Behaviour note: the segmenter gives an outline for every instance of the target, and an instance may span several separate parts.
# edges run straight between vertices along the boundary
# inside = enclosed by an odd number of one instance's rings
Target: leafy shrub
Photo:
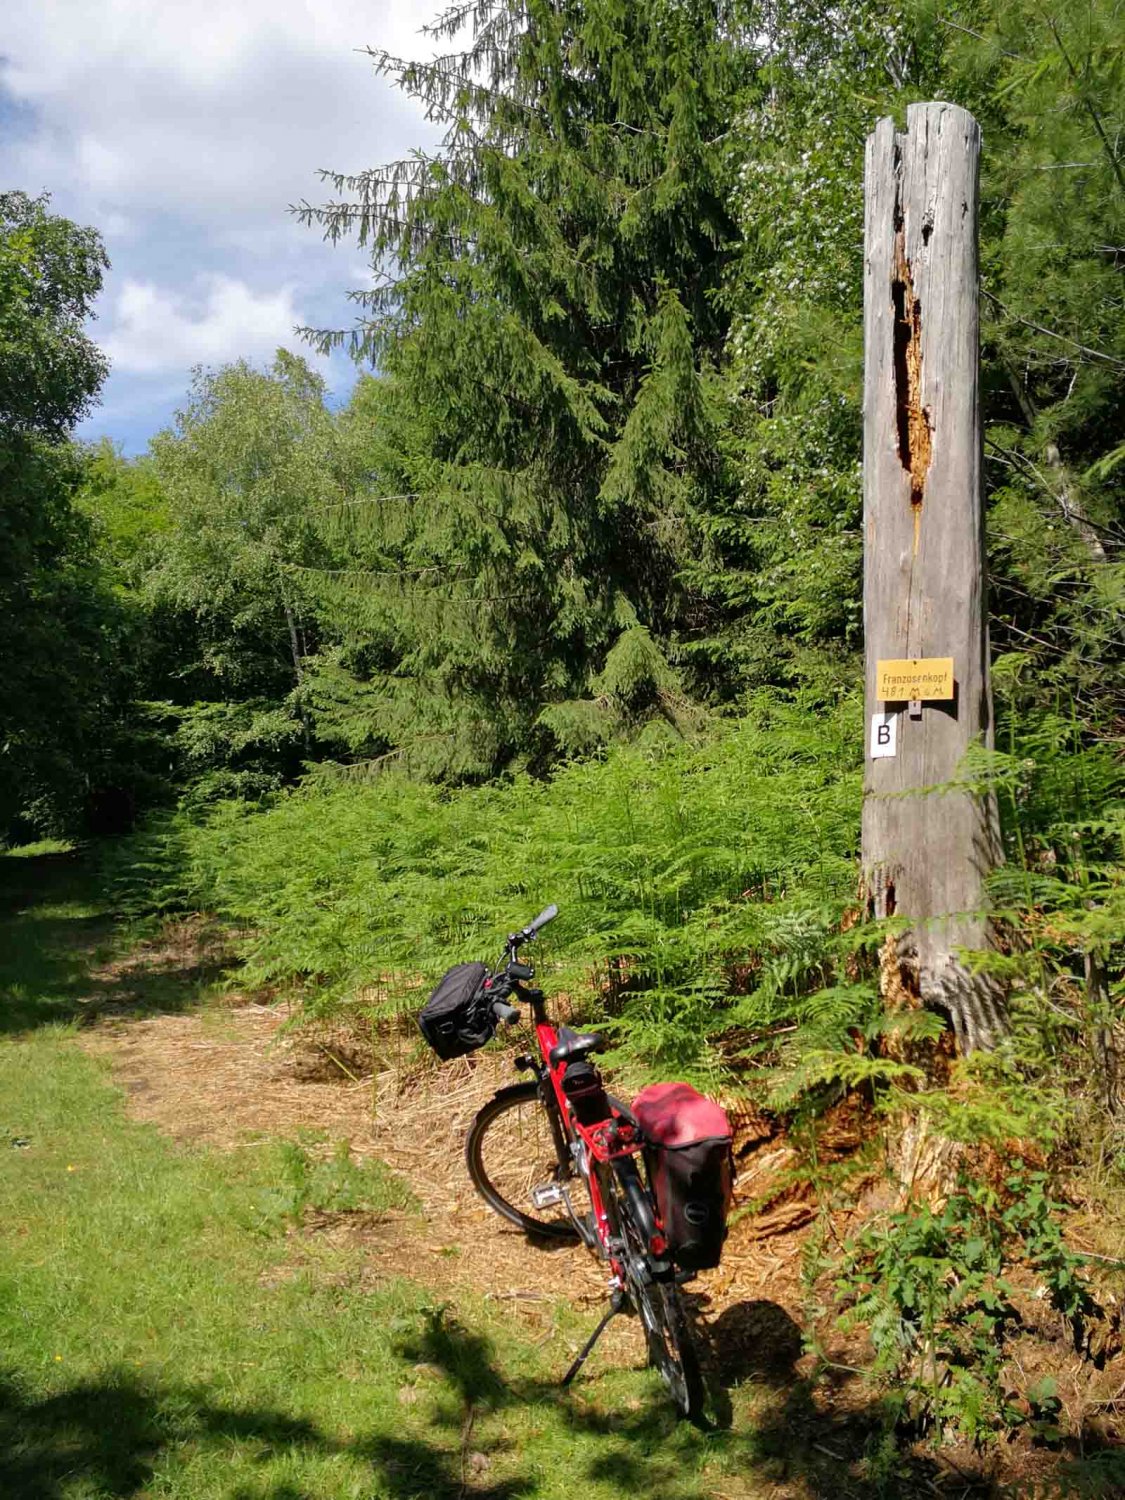
[[[951,1428],[978,1444],[1026,1422],[1042,1437],[1053,1425],[1053,1392],[1042,1384],[1024,1393],[1025,1405],[1019,1405],[1007,1383],[1008,1345],[1021,1322],[1009,1274],[1020,1262],[1031,1271],[1050,1305],[1069,1320],[1078,1341],[1084,1320],[1101,1312],[1076,1259],[1065,1245],[1045,1172],[1027,1171],[1020,1162],[999,1191],[964,1174],[941,1209],[915,1202],[883,1223],[871,1223],[847,1245],[835,1281],[842,1328],[867,1328],[875,1357],[871,1373],[883,1387],[889,1420],[940,1434]]]
[[[309,1005],[317,1014],[357,999],[380,1015],[418,1005],[418,989],[456,961],[494,956],[511,927],[554,899],[562,911],[536,950],[548,985],[601,1012],[630,1055],[652,1071],[713,1075],[719,1059],[708,1038],[733,1026],[766,1030],[789,1017],[802,994],[836,981],[850,948],[832,948],[844,909],[853,901],[858,834],[858,717],[854,700],[844,700],[833,712],[815,718],[795,706],[763,705],[703,746],[639,743],[566,768],[548,782],[525,777],[450,793],[391,772],[370,780],[317,776],[267,807],[224,802],[203,820],[173,819],[144,853],[141,881],[188,906],[216,910],[242,929],[247,984],[304,983]],[[836,998],[831,1016],[809,1013],[824,1040],[873,1000],[870,985]]]

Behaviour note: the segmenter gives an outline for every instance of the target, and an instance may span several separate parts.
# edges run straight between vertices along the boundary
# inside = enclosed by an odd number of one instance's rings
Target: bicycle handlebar
[[[558,907],[553,903],[545,908],[519,932],[511,934],[509,938],[509,945],[516,946],[532,939],[540,930],[558,915]]]
[[[506,1022],[513,1025],[521,1019],[521,1013],[517,1008],[501,1000],[495,1000],[492,1005],[492,1011],[497,1020]]]

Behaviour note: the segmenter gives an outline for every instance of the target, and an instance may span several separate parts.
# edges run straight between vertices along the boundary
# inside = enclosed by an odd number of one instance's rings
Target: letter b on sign
[[[896,756],[898,713],[877,712],[871,716],[870,755],[873,758],[888,758]]]

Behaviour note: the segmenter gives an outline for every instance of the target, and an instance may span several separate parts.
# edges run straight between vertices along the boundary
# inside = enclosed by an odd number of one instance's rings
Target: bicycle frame
[[[479,1110],[466,1139],[466,1162],[475,1187],[493,1210],[531,1235],[575,1232],[610,1267],[609,1307],[561,1381],[567,1387],[578,1374],[610,1320],[620,1312],[636,1312],[642,1324],[650,1363],[659,1371],[682,1416],[701,1421],[707,1396],[679,1288],[685,1275],[677,1273],[650,1184],[635,1160],[648,1143],[630,1109],[607,1093],[602,1117],[600,1084],[588,1066],[570,1078],[575,1097],[568,1095],[564,1082],[578,1059],[597,1049],[598,1038],[562,1050],[572,1052],[572,1061],[551,1062],[560,1040],[559,1029],[548,1018],[543,990],[524,987],[534,976],[534,967],[519,960],[519,948],[558,913],[553,904],[520,931],[509,935],[502,964],[482,985],[496,1021],[515,1024],[522,1016],[514,1001],[530,1008],[538,1052],[516,1058],[516,1067],[534,1074],[534,1083],[501,1090]],[[484,1162],[485,1139],[493,1123],[534,1100],[547,1112],[556,1164],[551,1180],[532,1187],[519,1166],[512,1186],[498,1186]],[[592,1212],[575,1210],[567,1181],[584,1185]],[[558,1206],[563,1206],[571,1223],[536,1216]],[[535,1145],[536,1170],[549,1170],[544,1151]]]
[[[602,1187],[601,1174],[594,1166],[614,1172],[647,1239],[647,1249],[657,1274],[671,1271],[665,1260],[668,1243],[639,1177],[633,1158],[643,1150],[644,1141],[635,1123],[623,1108],[610,1098],[610,1116],[590,1126],[579,1121],[563,1088],[566,1063],[551,1063],[551,1052],[559,1040],[557,1029],[547,1016],[544,992],[513,985],[512,995],[530,1006],[541,1060],[527,1059],[542,1086],[550,1085],[556,1108],[549,1112],[560,1164],[572,1160],[571,1139],[576,1136],[586,1159],[576,1164],[587,1185],[594,1216],[595,1231],[601,1252],[618,1278],[623,1273]]]

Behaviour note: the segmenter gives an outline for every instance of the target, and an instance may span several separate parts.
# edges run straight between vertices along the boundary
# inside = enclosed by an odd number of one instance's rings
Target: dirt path
[[[487,1055],[419,1071],[388,1068],[371,1078],[351,1080],[338,1071],[334,1082],[298,1076],[309,1071],[307,1053],[283,1031],[287,1015],[282,1007],[247,1004],[231,1009],[214,1006],[196,1013],[102,1019],[82,1032],[83,1049],[108,1063],[126,1098],[127,1113],[185,1145],[224,1150],[266,1139],[292,1139],[306,1131],[349,1142],[355,1155],[378,1157],[409,1181],[423,1212],[381,1221],[362,1214],[314,1215],[307,1232],[324,1241],[362,1245],[374,1281],[401,1275],[441,1292],[459,1291],[504,1303],[527,1334],[552,1327],[554,1304],[563,1299],[598,1316],[605,1297],[604,1269],[582,1247],[537,1248],[491,1213],[475,1195],[463,1165],[464,1132],[480,1104],[513,1076],[510,1057]],[[792,1373],[801,1353],[798,1302],[800,1236],[781,1232],[758,1245],[737,1228],[722,1268],[699,1278],[692,1288],[697,1308],[719,1342],[725,1366]],[[599,1348],[599,1359],[630,1364],[644,1358],[639,1333],[630,1321],[615,1323]],[[307,1235],[292,1238],[289,1269],[297,1271],[313,1249]],[[784,1149],[763,1154],[766,1168],[785,1165]]]
[[[399,1218],[383,1227],[360,1215],[322,1216],[318,1232],[336,1238],[359,1238],[371,1247],[374,1274],[401,1275],[443,1287],[458,1286],[530,1302],[564,1296],[602,1297],[602,1283],[596,1264],[578,1248],[536,1252],[517,1231],[508,1231],[476,1197],[463,1167],[463,1133],[477,1108],[507,1078],[497,1060],[450,1064],[442,1074],[407,1083],[392,1069],[366,1079],[329,1082],[295,1076],[306,1067],[301,1053],[282,1032],[287,1015],[282,1008],[250,1005],[238,1009],[100,1022],[82,1035],[84,1049],[109,1062],[115,1080],[126,1094],[128,1113],[181,1143],[223,1150],[263,1139],[292,1139],[313,1131],[331,1141],[348,1140],[357,1157],[378,1157],[409,1181],[422,1206],[422,1215]]]
[[[315,1215],[306,1229],[321,1240],[362,1244],[373,1280],[403,1275],[439,1291],[460,1291],[504,1302],[530,1330],[544,1324],[560,1299],[598,1314],[605,1297],[605,1269],[580,1247],[537,1248],[484,1207],[471,1186],[463,1162],[464,1132],[485,1099],[515,1076],[510,1055],[489,1052],[438,1067],[421,1063],[410,1040],[388,1043],[401,1054],[373,1076],[348,1075],[348,1063],[285,1030],[286,1007],[254,1003],[239,995],[213,996],[202,1008],[152,1015],[136,1014],[129,999],[144,1005],[148,977],[161,985],[170,966],[190,984],[194,972],[214,963],[211,935],[179,926],[94,975],[101,986],[111,981],[124,1003],[96,1015],[80,1035],[84,1050],[108,1063],[130,1114],[183,1145],[226,1150],[264,1139],[292,1139],[311,1131],[330,1142],[347,1140],[358,1157],[377,1157],[409,1181],[423,1212],[380,1221],[363,1214]],[[808,1209],[791,1201],[767,1216],[745,1217],[735,1226],[721,1267],[693,1283],[695,1305],[721,1341],[724,1363],[793,1372],[800,1355],[799,1258]],[[743,1122],[737,1205],[761,1194],[769,1179],[790,1165],[789,1149]],[[641,1349],[638,1331],[625,1321],[613,1326],[600,1357],[635,1361]],[[296,1269],[309,1248],[308,1234],[294,1237],[290,1256]],[[192,941],[198,945],[198,967],[192,962]]]

